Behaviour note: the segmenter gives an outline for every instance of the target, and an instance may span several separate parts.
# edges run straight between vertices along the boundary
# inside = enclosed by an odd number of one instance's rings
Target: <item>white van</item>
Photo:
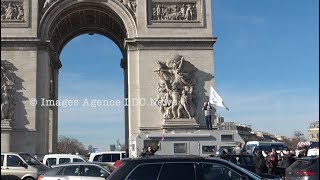
[[[181,132],[171,132],[173,133],[158,131],[159,132],[147,133],[143,132],[136,134],[132,134],[129,139],[129,147],[130,157],[134,158],[139,157],[142,152],[143,152],[143,148],[151,147],[152,149],[157,150],[155,155],[196,155],[206,157],[214,155],[218,155],[217,154],[219,150],[233,149],[240,144],[245,144],[244,140],[240,137],[238,133],[228,130],[197,130],[199,131]]]
[[[251,154],[253,150],[253,149],[258,150],[271,152],[273,148],[278,152],[276,153],[281,153],[281,151],[285,151],[287,148],[286,144],[282,142],[278,142],[260,141],[248,141],[246,144],[246,149],[247,153]]]
[[[101,162],[105,162],[113,165],[117,160],[120,160],[126,157],[126,152],[124,151],[106,151],[108,152],[103,152],[91,153],[89,159],[90,162],[97,162],[95,161]]]
[[[43,160],[43,164],[47,165],[45,166],[50,166],[60,164],[66,163],[79,162],[84,162],[88,161],[85,157],[80,155],[66,154],[48,154],[44,156]]]

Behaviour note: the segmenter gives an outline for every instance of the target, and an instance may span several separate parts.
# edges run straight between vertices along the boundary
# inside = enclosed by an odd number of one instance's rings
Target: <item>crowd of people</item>
[[[307,155],[305,154],[301,154],[297,157],[294,152],[294,151],[287,148],[287,149],[283,151],[277,152],[275,148],[272,148],[271,152],[257,149],[254,148],[251,153],[246,152],[245,145],[241,144],[233,150],[233,153],[238,154],[248,154],[252,156],[254,161],[255,167],[255,172],[258,174],[265,174],[276,175],[277,168],[281,168],[285,169],[295,162],[296,158],[301,158],[299,157],[305,156]]]
[[[277,153],[277,151],[273,148],[271,152],[266,151],[266,152],[260,150],[254,151],[253,156],[254,154],[255,169],[256,173],[260,174],[263,173],[267,173],[273,175],[275,175],[275,168],[279,166],[283,168],[288,168],[295,160],[295,156],[288,148],[285,152],[281,151],[281,153]]]

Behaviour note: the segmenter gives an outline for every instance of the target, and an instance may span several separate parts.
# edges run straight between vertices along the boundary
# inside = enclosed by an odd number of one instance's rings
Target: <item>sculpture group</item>
[[[14,80],[12,75],[13,73],[8,67],[8,62],[5,60],[1,60],[1,121],[6,120],[6,121],[11,120],[9,121],[13,120],[14,116],[15,104],[14,94],[15,90],[14,89]]]
[[[197,68],[189,62],[185,60],[183,56],[178,55],[174,55],[165,62],[158,61],[159,68],[155,71],[161,79],[158,85],[158,91],[159,95],[157,101],[164,119],[168,119],[185,118],[190,119],[195,116],[196,98],[194,92],[194,88],[196,81],[193,75]]]
[[[170,4],[154,3],[152,9],[153,14],[152,15],[152,20],[159,20],[157,21],[164,20],[195,20],[197,19],[196,12],[196,5],[195,3],[183,4]]]
[[[24,13],[23,2],[18,2],[20,1],[15,2],[1,1],[1,21],[10,21],[14,20],[19,21],[24,21]]]

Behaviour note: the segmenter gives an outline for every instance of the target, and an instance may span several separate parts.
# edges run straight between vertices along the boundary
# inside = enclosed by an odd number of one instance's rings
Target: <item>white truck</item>
[[[129,151],[130,157],[139,157],[144,147],[150,147],[155,150],[157,150],[155,154],[158,155],[194,155],[207,156],[214,155],[218,152],[221,152],[221,148],[227,151],[237,146],[245,143],[243,139],[235,132],[227,130],[200,130],[192,132],[169,132],[164,133],[160,131],[159,132],[132,134],[129,139]]]

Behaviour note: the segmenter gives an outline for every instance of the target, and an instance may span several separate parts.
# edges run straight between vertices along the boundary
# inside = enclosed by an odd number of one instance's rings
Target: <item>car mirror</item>
[[[19,166],[26,168],[28,167],[28,165],[22,161],[19,161]]]
[[[107,179],[108,178],[108,174],[101,174],[101,177]]]

